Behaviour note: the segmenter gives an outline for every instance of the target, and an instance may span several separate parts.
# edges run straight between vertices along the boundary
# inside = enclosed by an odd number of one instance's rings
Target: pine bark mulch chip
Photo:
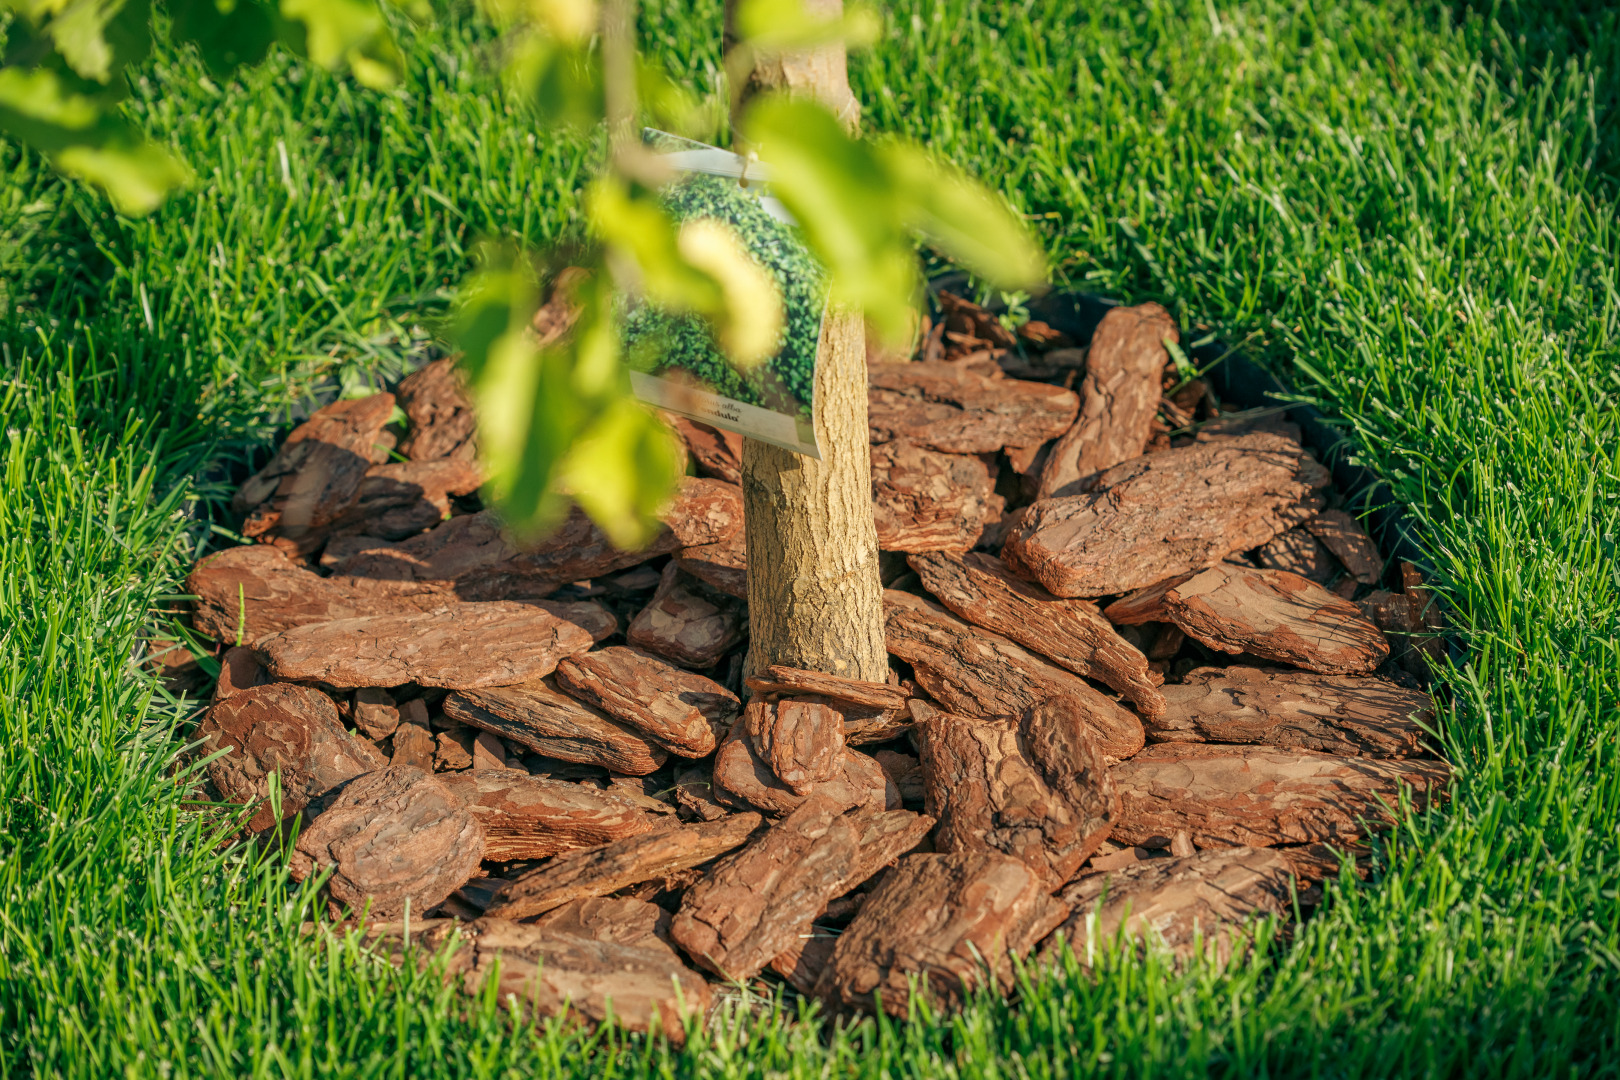
[[[1397,807],[1402,786],[1411,788],[1413,807],[1420,810],[1443,792],[1450,772],[1441,761],[1385,760],[1263,747],[1159,743],[1110,770],[1123,806],[1111,840],[1123,845],[1163,848],[1181,830],[1199,847],[1252,846],[1322,842],[1342,844],[1366,837],[1368,828],[1392,823],[1384,806]]]
[[[219,701],[207,711],[196,733],[204,742],[203,753],[228,752],[207,764],[208,775],[224,798],[237,804],[258,804],[246,827],[256,833],[277,824],[268,799],[270,774],[280,772],[281,813],[284,818],[301,812],[308,804],[354,778],[387,765],[386,759],[371,743],[344,729],[332,700],[317,689],[281,683],[246,688]]]
[[[1340,562],[1357,582],[1366,585],[1374,585],[1381,579],[1384,569],[1384,561],[1362,525],[1345,511],[1338,509],[1326,509],[1304,525]]]
[[[1096,329],[1088,351],[1085,377],[1081,385],[1079,416],[1052,448],[1040,479],[1039,499],[1083,494],[1103,471],[1145,453],[1161,398],[1161,379],[1169,358],[1164,341],[1180,342],[1174,320],[1160,304],[1149,303],[1131,307],[1115,307],[1108,311]]]
[[[926,788],[926,811],[940,820],[934,843],[942,853],[998,852],[1021,859],[1054,891],[1068,881],[1108,836],[1121,805],[1101,754],[1070,713],[1041,705],[1026,720],[990,721],[940,714],[917,726],[918,744]]]
[[[1148,722],[1148,738],[1155,742],[1191,742],[1261,744],[1344,755],[1398,758],[1423,754],[1426,736],[1423,725],[1433,723],[1433,703],[1428,694],[1403,688],[1377,677],[1328,676],[1288,670],[1234,666],[1226,668],[1207,667],[1190,670],[1179,684],[1164,687],[1168,707],[1163,715]]]
[[[335,581],[311,572],[276,547],[249,544],[225,549],[203,558],[186,577],[185,591],[198,597],[193,614],[193,627],[200,633],[220,642],[249,644],[267,635],[307,624],[359,617],[433,610],[455,600],[454,594],[435,586],[418,583],[369,580]]]
[[[1233,654],[1245,653],[1323,674],[1350,674],[1372,671],[1389,656],[1389,643],[1375,625],[1365,620],[1356,605],[1295,574],[1277,570],[1258,570],[1223,564],[1205,570],[1166,592],[1163,603],[1170,620],[1189,635],[1208,647]]]
[[[695,758],[710,755],[718,744],[717,732],[723,736],[742,709],[738,698],[713,680],[675,666],[642,650],[623,646],[616,646],[568,657],[559,664],[554,677],[559,688],[628,725],[674,755]]]
[[[712,477],[734,485],[741,485],[741,464],[743,436],[682,417],[670,415],[666,419],[685,444],[701,475]]]
[[[559,690],[551,679],[543,679],[520,685],[454,693],[444,703],[445,715],[461,723],[493,732],[546,757],[606,768],[613,772],[632,776],[653,773],[667,761],[667,752],[640,732]]]
[[[1256,558],[1263,568],[1291,572],[1324,587],[1336,576],[1340,568],[1338,562],[1307,528],[1296,527],[1278,535],[1256,551]]]
[[[630,644],[689,667],[710,669],[742,638],[742,606],[735,599],[683,574],[676,563],[667,565],[658,588],[648,605],[632,620],[626,635]]]
[[[1247,923],[1261,915],[1283,917],[1291,913],[1293,866],[1279,851],[1242,847],[1197,852],[1189,856],[1144,860],[1111,872],[1087,874],[1063,890],[1059,898],[1072,912],[1058,931],[1077,958],[1110,948],[1121,932],[1141,948],[1163,948],[1181,962],[1192,959],[1199,944],[1217,963],[1224,963],[1248,942]],[[1042,959],[1057,959],[1057,935],[1042,947]]]
[[[676,1046],[685,1043],[685,1023],[708,1012],[712,992],[702,976],[687,966],[669,945],[655,935],[628,943],[552,926],[529,925],[487,916],[469,923],[437,922],[417,938],[426,956],[441,949],[455,933],[463,944],[450,961],[449,975],[459,976],[463,990],[472,996],[484,991],[487,979],[497,977],[496,996],[501,1002],[510,999],[539,1018],[572,1016],[593,1027],[610,1018],[625,1031],[664,1033]]]
[[[319,410],[292,431],[268,463],[244,483],[232,499],[232,510],[245,516],[242,535],[275,543],[295,554],[307,554],[324,541],[326,531],[352,503],[370,466],[386,461],[391,439],[385,441],[383,430],[393,412],[395,397],[388,392],[359,399],[337,401]]]
[[[456,690],[516,684],[548,675],[562,658],[589,649],[594,642],[591,632],[540,607],[516,602],[456,603],[433,611],[412,614],[368,616],[301,626],[260,639],[254,646],[267,670],[277,679],[317,681],[339,688],[390,687],[410,683]]]
[[[1012,956],[1024,956],[1064,920],[1068,910],[1049,894],[1045,882],[1021,860],[993,853],[907,855],[879,882],[836,944],[832,958],[817,981],[816,992],[831,1008],[875,1010],[879,994],[884,1012],[903,1019],[909,1008],[908,978],[927,976],[926,994],[939,1006],[959,1008],[970,988],[981,983],[987,971],[1004,992],[1012,987]]]
[[[518,771],[504,769],[445,773],[438,778],[468,807],[483,827],[485,838],[483,858],[490,861],[538,859],[590,847],[651,831],[657,822],[629,800],[579,784],[531,776]]]
[[[267,684],[268,678],[252,649],[245,646],[231,646],[220,657],[221,672],[212,695],[211,704],[217,704],[221,701],[254,687]]]
[[[740,717],[717,751],[713,767],[713,792],[721,802],[742,809],[753,808],[778,817],[792,813],[812,794],[820,794],[847,808],[858,806],[876,810],[899,808],[899,794],[875,760],[866,754],[845,748],[840,759],[842,767],[831,779],[810,784],[805,792],[797,792],[776,776],[770,765],[758,752],[748,734],[746,721]]]
[[[491,510],[455,517],[426,533],[395,543],[379,541],[348,547],[342,558],[331,561],[332,576],[339,581],[362,579],[434,583],[469,601],[545,595],[564,583],[600,577],[687,547],[717,543],[742,528],[743,512],[740,490],[714,479],[687,477],[671,507],[661,517],[664,526],[646,547],[630,552],[618,550],[576,505],[558,528],[537,543],[524,545],[511,538]]]
[[[628,897],[589,897],[569,902],[533,919],[529,925],[557,932],[577,935],[600,941],[626,945],[639,945],[655,941],[669,942],[670,913],[654,904]]]
[[[436,777],[412,767],[390,766],[351,780],[336,800],[299,835],[289,869],[295,881],[332,869],[326,888],[334,914],[346,907],[374,918],[392,918],[408,909],[425,914],[446,899],[456,888],[476,874],[483,855],[484,833],[474,813]]]
[[[400,453],[414,462],[448,459],[471,461],[476,457],[475,418],[464,384],[452,357],[431,362],[402,380],[395,391],[399,405],[409,420],[408,432],[398,445]]]
[[[1062,703],[1078,714],[1106,756],[1127,759],[1146,743],[1141,720],[1070,672],[1040,660],[1003,636],[966,624],[923,598],[890,590],[885,593],[887,647],[890,653],[912,665],[919,684],[951,713],[990,719],[1019,719],[1040,703]]]
[[[702,865],[743,845],[763,821],[759,814],[737,813],[716,821],[687,825],[673,825],[592,848],[565,854],[504,884],[485,914],[519,920],[547,912],[568,902],[586,897],[603,896],[645,881]]]
[[[995,557],[978,551],[959,556],[940,554],[913,555],[908,561],[928,591],[959,618],[1002,635],[1072,671],[1105,684],[1130,699],[1144,718],[1162,713],[1165,703],[1149,670],[1147,657],[1119,636],[1094,605],[1084,600],[1056,598],[1038,586],[1017,578]]]
[[[1073,391],[1040,383],[987,378],[953,363],[925,361],[870,366],[868,424],[873,445],[901,440],[944,453],[968,454],[991,453],[1008,446],[1034,446],[1060,435],[1071,425],[1080,404]]]
[[[351,504],[331,523],[332,530],[357,531],[385,539],[402,539],[437,524],[450,515],[452,498],[472,494],[482,485],[484,478],[481,468],[471,461],[446,459],[431,461],[391,462],[372,466],[366,473]]]
[[[1001,555],[1014,572],[1038,582],[1063,598],[1117,595],[1215,564],[1231,553],[1252,549],[1313,516],[1323,503],[1319,491],[1330,483],[1329,473],[1294,441],[1264,432],[1149,454],[1104,471],[1090,494],[1036,501],[1009,535]]]
[[[870,682],[778,665],[769,665],[761,672],[746,679],[747,685],[754,693],[769,696],[790,696],[819,699],[839,712],[843,722],[844,741],[847,746],[866,745],[891,740],[909,728],[912,723],[905,707],[910,693],[896,685]]]
[[[743,714],[744,725],[758,757],[766,763],[776,778],[797,794],[807,795],[817,786],[840,776],[845,766],[842,716],[830,706],[814,700],[788,698],[775,702],[757,699],[750,702]]]
[[[687,889],[671,926],[672,937],[696,963],[729,981],[744,981],[757,974],[796,939],[804,926],[824,909],[829,900],[844,891],[860,840],[860,829],[840,805],[824,796],[812,796],[793,812],[770,827],[741,850],[723,859],[704,879]]]
[[[673,561],[681,570],[718,591],[741,600],[747,601],[747,570],[745,536],[741,529],[727,538],[714,543],[681,548]]]
[[[393,735],[400,723],[400,714],[396,701],[385,688],[362,688],[355,691],[353,713],[356,729],[374,741],[380,741]]]
[[[986,527],[1002,516],[1006,499],[995,493],[993,476],[989,467],[978,457],[936,452],[905,441],[894,441],[871,448],[874,517],[880,550],[902,552],[967,551],[978,542]]]

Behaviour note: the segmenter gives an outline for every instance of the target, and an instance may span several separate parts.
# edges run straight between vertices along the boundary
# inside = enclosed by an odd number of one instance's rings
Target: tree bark
[[[775,663],[883,683],[887,674],[877,540],[873,521],[863,320],[858,313],[829,308],[825,318],[813,389],[818,441],[823,456],[820,461],[745,439],[742,459],[751,642],[747,668],[751,674]],[[827,105],[853,130],[860,110],[848,86],[845,50],[837,44],[801,53],[756,58],[735,99],[734,126],[748,100],[762,91],[777,91],[813,97]],[[808,10],[833,19],[841,14],[843,0],[809,0]],[[728,0],[725,13],[729,45],[735,12],[735,0]]]

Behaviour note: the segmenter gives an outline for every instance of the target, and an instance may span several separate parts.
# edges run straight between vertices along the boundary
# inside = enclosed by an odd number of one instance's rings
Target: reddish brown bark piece
[[[1161,396],[1161,379],[1168,357],[1164,341],[1180,342],[1173,317],[1157,302],[1130,307],[1116,307],[1108,311],[1099,324],[1089,346],[1085,379],[1081,386],[1079,416],[1053,447],[1042,475],[1038,495],[1041,499],[1083,494],[1103,471],[1145,453]]]
[[[751,701],[743,715],[744,724],[756,753],[780,781],[798,795],[809,794],[816,786],[839,777],[844,771],[844,741],[841,715],[829,706],[813,700],[786,699],[773,703],[760,700]]]
[[[570,601],[536,600],[525,600],[524,604],[550,613],[560,619],[575,624],[590,634],[594,642],[599,643],[617,632],[619,628],[618,618],[605,605],[593,600]]]
[[[1325,585],[1338,573],[1339,564],[1329,551],[1306,528],[1293,528],[1275,537],[1256,552],[1258,563],[1265,568],[1291,572],[1321,585]]]
[[[1067,908],[1047,894],[1046,885],[1027,865],[1006,855],[984,854],[920,854],[907,856],[879,883],[837,943],[832,959],[817,982],[816,993],[834,1007],[874,1010],[879,994],[884,1012],[905,1018],[909,1005],[908,978],[927,977],[925,994],[948,1009],[960,1007],[969,989],[981,983],[987,970],[1004,991],[1012,987],[1012,957],[1025,955],[1067,916]]]
[[[591,847],[650,831],[655,823],[648,815],[624,799],[578,784],[529,776],[513,770],[485,770],[440,776],[447,788],[469,806],[485,831],[484,860],[493,861],[546,858],[560,853]]]
[[[210,555],[194,566],[186,581],[186,591],[197,597],[192,626],[199,632],[221,642],[249,644],[266,635],[308,624],[358,617],[436,609],[455,597],[439,588],[412,582],[386,582],[366,580],[336,582],[312,573],[276,547],[252,545],[229,548]]]
[[[1279,533],[1310,518],[1323,503],[1318,490],[1328,485],[1329,473],[1294,442],[1273,434],[1256,434],[1146,455],[1105,471],[1091,493],[1036,502],[1009,535],[1001,555],[1014,572],[1043,584],[1054,595],[1093,597],[1127,592],[1218,563],[1229,554],[1260,546]]]
[[[713,822],[665,827],[589,849],[567,853],[505,884],[487,910],[492,915],[514,919],[529,918],[583,897],[603,896],[635,884],[701,865],[744,844],[763,821],[758,814],[742,812]]]
[[[986,526],[1001,517],[1006,500],[994,492],[994,479],[987,464],[976,457],[935,452],[903,440],[871,447],[874,518],[881,550],[902,552],[967,551],[977,543]]]
[[[734,485],[741,485],[741,463],[743,436],[734,432],[720,430],[709,425],[678,416],[669,416],[669,420],[696,463],[700,474],[718,479]]]
[[[917,726],[928,813],[940,819],[934,842],[942,853],[997,852],[1024,860],[1054,891],[1068,881],[1106,838],[1119,812],[1119,801],[1100,753],[1070,715],[1037,708],[1029,721],[990,721],[940,714]],[[1036,742],[1043,742],[1044,761],[1036,761]],[[1055,725],[1072,729],[1055,736],[1047,729]]]
[[[712,667],[734,646],[742,640],[742,607],[734,598],[714,590],[683,574],[675,563],[665,567],[663,578],[651,601],[632,621],[626,635],[631,644],[679,663],[696,668]]]
[[[453,589],[464,600],[543,595],[560,584],[603,576],[685,547],[718,543],[742,528],[742,500],[738,488],[713,479],[687,477],[671,507],[661,516],[663,527],[647,546],[632,552],[619,551],[576,505],[558,528],[533,545],[521,545],[506,534],[498,518],[490,511],[452,518],[429,532],[399,543],[378,543],[349,553],[332,567],[333,578],[341,583],[370,579],[403,582],[427,582]]]
[[[1234,654],[1246,653],[1324,674],[1346,674],[1372,671],[1389,656],[1389,645],[1377,627],[1363,618],[1357,606],[1295,574],[1277,570],[1254,570],[1223,563],[1198,574],[1167,592],[1164,605],[1171,620],[1189,635],[1209,647]]]
[[[817,696],[832,699],[835,703],[889,710],[903,710],[910,695],[897,685],[859,680],[775,664],[746,679],[747,687],[757,694],[793,696]]]
[[[319,681],[339,688],[393,686],[408,683],[456,689],[510,685],[549,675],[561,658],[592,647],[591,633],[534,605],[513,602],[456,603],[434,611],[417,614],[369,616],[298,627],[259,640],[254,647],[270,673],[278,679]]]
[[[716,543],[682,548],[673,561],[686,573],[725,594],[747,601],[747,571],[745,537],[741,529],[730,537]]]
[[[439,772],[465,770],[470,769],[473,763],[473,745],[478,732],[474,728],[458,727],[451,730],[438,732],[435,736],[435,750],[433,756],[433,768]]]
[[[1165,705],[1149,673],[1147,657],[1119,636],[1094,605],[1084,600],[1056,598],[1042,588],[1015,577],[998,558],[984,553],[970,552],[962,556],[941,554],[913,555],[908,562],[930,592],[950,611],[971,623],[1003,635],[1075,673],[1100,681],[1127,697],[1144,717],[1156,716]]]
[[[1421,809],[1442,790],[1449,772],[1443,763],[1417,760],[1402,761],[1328,755],[1301,750],[1163,742],[1150,747],[1111,770],[1122,800],[1122,812],[1113,834],[1114,843],[1164,848],[1178,830],[1185,830],[1197,847],[1252,846],[1315,842],[1346,843],[1367,835],[1367,829],[1391,822],[1381,802],[1396,806],[1401,785],[1412,787],[1414,807]]]
[[[598,941],[626,945],[640,945],[658,941],[670,944],[668,929],[672,917],[666,910],[645,901],[624,897],[590,897],[570,902],[539,916],[530,925],[553,932],[577,935]]]
[[[1236,666],[1228,668],[1197,668],[1185,675],[1181,684],[1163,687],[1169,708],[1148,726],[1149,738],[1156,742],[1196,742],[1261,744],[1354,756],[1405,757],[1422,753],[1423,724],[1433,721],[1432,699],[1422,692],[1407,690],[1385,680],[1371,677],[1325,676],[1294,671]]]
[[[714,793],[721,801],[745,807],[750,806],[779,817],[787,815],[802,805],[808,794],[796,792],[776,777],[768,763],[759,755],[747,733],[745,722],[740,717],[716,753],[713,770]],[[820,794],[845,807],[860,806],[875,810],[899,808],[899,795],[875,760],[867,755],[845,748],[842,771],[833,778],[810,786],[810,793]]]
[[[918,846],[935,824],[935,818],[900,810],[851,816],[859,828],[856,851],[838,891],[843,892],[856,887]],[[770,962],[770,967],[803,994],[811,994],[822,970],[830,960],[835,939],[819,931],[809,919],[795,933],[787,935],[788,943]],[[833,907],[845,902],[834,899],[817,916],[833,917]],[[861,905],[853,903],[846,905],[856,913]]]
[[[674,795],[678,806],[688,820],[713,821],[728,815],[730,811],[713,794],[712,763],[704,762],[684,768],[675,776]]]
[[[1106,620],[1115,626],[1136,625],[1168,621],[1168,614],[1164,604],[1164,595],[1177,585],[1187,580],[1192,574],[1181,574],[1130,593],[1103,608],[1101,613]]]
[[[423,771],[431,771],[434,765],[435,741],[430,729],[428,713],[424,702],[419,699],[413,699],[404,703],[400,708],[400,722],[393,736],[393,755],[390,764],[417,768]],[[470,765],[470,747],[467,754]]]
[[[207,765],[210,778],[225,800],[241,804],[258,804],[247,826],[256,833],[277,823],[267,799],[270,774],[280,772],[282,817],[298,814],[311,801],[355,777],[386,765],[385,758],[372,744],[344,729],[331,698],[312,688],[279,683],[246,689],[212,705],[197,729],[207,755],[224,749],[228,752]]]
[[[799,808],[761,834],[740,851],[723,859],[706,877],[687,890],[671,926],[672,937],[696,963],[729,981],[744,981],[754,976],[796,939],[802,927],[822,911],[828,901],[843,890],[859,843],[859,828],[836,803],[824,797],[811,796]]]
[[[845,745],[861,745],[893,739],[911,725],[905,707],[910,694],[899,686],[865,681],[778,665],[769,665],[761,674],[747,677],[747,685],[754,692],[768,697],[791,696],[819,699],[838,711],[842,717]]]
[[[889,652],[912,665],[919,684],[951,713],[989,719],[1020,719],[1039,703],[1058,704],[1079,716],[1104,754],[1119,760],[1130,756],[1146,743],[1141,721],[1132,713],[1098,692],[1078,676],[1042,661],[1005,637],[960,621],[937,606],[914,595],[885,591],[886,641]]]
[[[1072,913],[1058,931],[1083,965],[1092,954],[1109,949],[1120,934],[1146,948],[1163,948],[1179,961],[1191,960],[1199,943],[1216,962],[1224,963],[1248,942],[1247,922],[1268,915],[1283,917],[1291,911],[1293,867],[1278,851],[1240,847],[1200,852],[1181,857],[1140,861],[1111,872],[1089,874],[1070,885],[1059,896]],[[1042,949],[1042,959],[1057,959],[1056,935]]]
[[[559,692],[548,678],[521,685],[457,693],[445,699],[445,716],[472,726],[494,732],[541,755],[566,761],[595,765],[626,775],[644,775],[656,771],[666,761],[666,753],[638,732],[570,696]]]
[[[299,836],[289,869],[296,882],[331,868],[327,889],[335,914],[345,906],[375,918],[391,918],[409,911],[427,913],[477,872],[485,839],[475,815],[434,776],[413,768],[389,766],[350,781],[335,801]]]
[[[982,348],[1009,349],[1015,346],[1016,340],[1012,332],[1008,331],[991,312],[980,305],[941,290],[936,296],[941,307],[946,340],[952,343],[947,355],[963,355]]]
[[[232,500],[232,510],[245,515],[243,535],[278,540],[300,554],[314,549],[324,537],[323,530],[337,520],[354,499],[370,466],[386,460],[382,430],[393,412],[394,395],[380,392],[367,398],[337,401],[319,410],[292,431],[267,465],[243,484]]]
[[[268,677],[251,649],[245,646],[232,646],[222,655],[220,661],[221,670],[212,698],[213,705],[246,690],[266,684]]]
[[[918,758],[912,755],[892,750],[879,750],[872,755],[890,781],[897,789],[903,803],[914,803],[923,801],[926,796],[926,779]]]
[[[400,722],[400,713],[394,698],[387,690],[379,688],[361,688],[356,691],[354,702],[354,716],[356,728],[370,739],[379,741],[393,735]]]
[[[1040,383],[988,378],[946,361],[872,365],[869,369],[869,425],[873,444],[902,440],[945,453],[992,453],[1006,446],[1032,446],[1062,434],[1072,422],[1080,404],[1072,391]]]
[[[400,382],[396,391],[399,405],[408,417],[409,427],[399,446],[400,454],[416,462],[449,459],[470,461],[476,458],[475,418],[462,378],[452,357],[429,363]]]
[[[503,772],[506,768],[506,754],[504,746],[499,738],[489,731],[480,731],[475,736],[472,748],[472,771],[498,770]]]
[[[559,688],[615,717],[670,752],[682,757],[701,757],[712,753],[717,745],[716,730],[724,734],[739,713],[740,701],[720,684],[634,648],[617,646],[569,657],[560,663],[555,676]]]
[[[1344,511],[1337,508],[1322,511],[1305,526],[1339,561],[1356,581],[1368,585],[1376,584],[1383,575],[1384,562],[1373,542],[1359,522]]]
[[[500,970],[496,996],[503,1001],[510,996],[543,1018],[572,1014],[593,1026],[611,1020],[624,1031],[660,1031],[678,1046],[685,1042],[685,1021],[703,1015],[710,1006],[710,986],[658,937],[628,944],[555,929],[481,918],[466,929],[475,951],[469,989],[476,993],[485,979]]]
[[[703,977],[686,966],[670,946],[656,936],[629,943],[553,926],[527,925],[487,916],[466,924],[433,924],[417,938],[423,956],[434,954],[448,944],[453,933],[461,944],[450,963],[449,974],[460,977],[462,989],[471,996],[489,992],[486,981],[496,977],[495,998],[504,1002],[510,999],[537,1018],[573,1017],[592,1027],[611,1019],[621,1029],[633,1032],[661,1032],[677,1045],[684,1044],[686,1020],[706,1014],[712,992]]]
[[[450,514],[452,496],[467,495],[477,490],[483,482],[483,472],[475,462],[453,459],[429,461],[392,462],[373,466],[367,470],[353,501],[332,523],[332,528],[363,532],[388,539],[400,539],[435,525]]]
[[[801,927],[797,936],[784,951],[771,960],[770,968],[798,992],[807,996],[812,995],[816,984],[826,966],[831,960],[837,939],[835,934],[812,926]]]

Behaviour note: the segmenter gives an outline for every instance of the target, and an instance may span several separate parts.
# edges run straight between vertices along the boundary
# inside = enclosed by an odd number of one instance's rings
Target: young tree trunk
[[[751,647],[747,667],[751,673],[774,663],[872,681],[884,681],[887,675],[877,541],[872,510],[863,319],[858,313],[832,309],[825,319],[813,391],[821,461],[750,440],[744,442],[741,474],[745,505]],[[845,53],[842,44],[756,61],[736,101],[737,115],[755,93],[773,90],[814,97],[830,107],[853,130],[860,111],[847,83]],[[806,7],[832,18],[841,14],[843,0],[808,0]],[[727,0],[726,21],[729,46],[735,0]]]

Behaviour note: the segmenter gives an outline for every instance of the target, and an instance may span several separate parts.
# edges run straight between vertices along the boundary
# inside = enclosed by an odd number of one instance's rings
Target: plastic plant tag
[[[782,328],[776,352],[747,369],[733,363],[715,341],[707,323],[700,316],[669,312],[649,303],[632,302],[624,312],[623,335],[633,391],[640,400],[673,413],[820,460],[813,390],[827,296],[826,275],[804,246],[790,215],[769,195],[767,167],[728,151],[649,129],[643,138],[678,174],[661,192],[661,201],[677,227],[709,218],[733,229],[745,252],[774,282],[783,304]]]

